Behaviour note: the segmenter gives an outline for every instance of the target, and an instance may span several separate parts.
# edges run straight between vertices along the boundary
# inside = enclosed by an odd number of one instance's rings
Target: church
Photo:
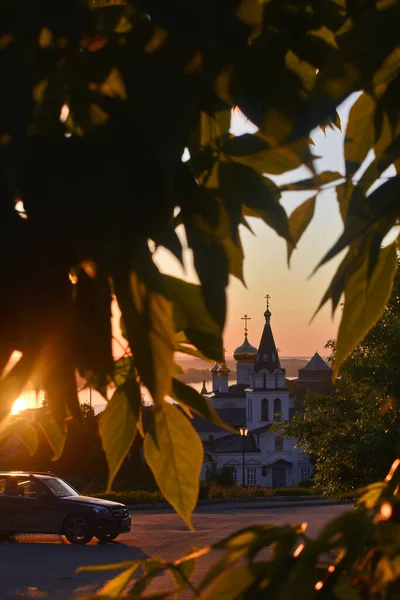
[[[300,409],[295,409],[295,397],[292,389],[287,388],[285,376],[286,372],[281,365],[271,326],[271,313],[269,309],[269,296],[267,296],[267,307],[265,313],[265,323],[258,349],[251,345],[248,339],[247,314],[244,318],[245,322],[244,342],[232,353],[236,363],[236,383],[229,385],[228,380],[230,372],[225,360],[221,365],[216,364],[211,368],[212,392],[208,393],[204,385],[201,393],[207,398],[223,421],[239,431],[240,435],[231,434],[209,421],[198,416],[194,418],[193,424],[203,441],[205,454],[201,477],[204,480],[208,468],[213,464],[219,469],[225,466],[231,468],[237,483],[247,486],[260,486],[276,488],[298,486],[313,475],[313,467],[309,456],[300,448],[296,448],[297,440],[283,437],[280,431],[275,429],[280,420],[291,420]],[[302,371],[307,373],[309,365],[315,370],[316,364],[321,371],[323,377],[332,370],[316,352],[310,362]]]

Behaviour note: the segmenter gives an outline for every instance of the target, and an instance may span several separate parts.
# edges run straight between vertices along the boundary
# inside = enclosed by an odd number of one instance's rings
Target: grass
[[[244,488],[238,485],[230,486],[223,486],[216,484],[201,483],[200,490],[199,499],[238,498],[251,498],[287,496],[312,496],[317,494],[313,488],[296,487],[290,488],[278,488],[274,489],[257,487],[248,487]],[[165,501],[162,494],[158,491],[131,490],[133,491],[115,491],[92,494],[91,496],[123,503],[129,505],[148,504],[152,504]]]

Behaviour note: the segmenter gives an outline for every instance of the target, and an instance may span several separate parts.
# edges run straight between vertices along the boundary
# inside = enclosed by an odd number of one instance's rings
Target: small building
[[[333,370],[316,351],[314,355],[305,367],[298,370],[298,377],[290,381],[289,385],[292,392],[295,397],[295,407],[303,407],[305,396],[313,394],[323,394],[328,395],[334,393],[333,374]]]

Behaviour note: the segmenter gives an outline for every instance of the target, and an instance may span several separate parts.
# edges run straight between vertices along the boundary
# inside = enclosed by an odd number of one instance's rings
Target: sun
[[[18,397],[13,404],[11,411],[11,415],[16,415],[20,413],[22,411],[28,409],[26,401],[23,397]]]

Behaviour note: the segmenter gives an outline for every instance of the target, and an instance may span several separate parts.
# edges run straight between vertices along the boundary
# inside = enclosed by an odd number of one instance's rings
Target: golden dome
[[[246,333],[245,338],[243,344],[237,348],[235,350],[233,354],[234,359],[238,362],[254,362],[258,351],[256,347],[252,346],[248,341]]]

